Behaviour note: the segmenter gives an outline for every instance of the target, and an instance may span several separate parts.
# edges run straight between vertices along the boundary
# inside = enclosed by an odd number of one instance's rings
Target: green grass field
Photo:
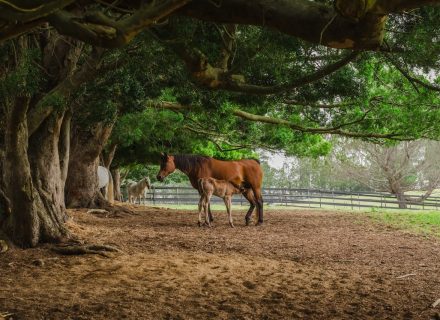
[[[425,235],[432,235],[440,238],[440,211],[409,211],[395,210],[391,211],[373,210],[366,213],[367,216],[378,222],[398,228]]]

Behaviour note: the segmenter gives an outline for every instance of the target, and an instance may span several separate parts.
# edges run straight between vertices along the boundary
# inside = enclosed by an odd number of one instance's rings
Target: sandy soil
[[[327,211],[294,210],[290,211],[266,211],[266,224],[261,227],[243,227],[244,212],[234,212],[236,228],[232,229],[228,226],[225,212],[216,212],[215,228],[196,227],[197,213],[156,208],[136,209],[137,214],[114,217],[87,214],[85,209],[71,211],[70,230],[88,243],[110,244],[121,249],[123,253],[112,253],[110,259],[99,255],[61,256],[51,251],[45,246],[29,250],[12,249],[0,256],[0,315],[10,313],[12,319],[312,319],[439,319],[440,306],[432,308],[432,303],[440,298],[440,240],[406,233],[377,224],[360,215]]]

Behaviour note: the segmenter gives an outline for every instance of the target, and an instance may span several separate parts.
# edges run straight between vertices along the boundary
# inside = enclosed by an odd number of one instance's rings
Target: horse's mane
[[[174,160],[176,167],[183,171],[187,172],[196,167],[200,167],[204,163],[210,159],[211,158],[206,156],[192,155],[182,154],[180,155],[174,155]]]

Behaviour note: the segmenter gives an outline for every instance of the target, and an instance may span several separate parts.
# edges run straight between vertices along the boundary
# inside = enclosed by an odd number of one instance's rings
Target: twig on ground
[[[117,248],[112,246],[106,245],[69,245],[67,246],[59,246],[51,248],[54,252],[65,255],[73,255],[94,254],[98,254],[105,257],[110,257],[109,252],[122,252]]]
[[[411,274],[407,274],[396,277],[396,279],[401,279],[406,278],[412,276],[416,276],[416,274],[414,273],[409,273]]]
[[[432,304],[432,308],[436,308],[439,304],[440,306],[440,298],[438,299]]]

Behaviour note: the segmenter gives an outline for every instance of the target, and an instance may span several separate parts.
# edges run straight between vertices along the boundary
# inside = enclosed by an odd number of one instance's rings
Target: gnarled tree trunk
[[[30,99],[26,97],[18,97],[8,111],[5,132],[5,151],[3,161],[3,187],[10,206],[10,212],[2,224],[2,229],[12,241],[23,247],[31,247],[36,245],[40,242],[56,242],[69,234],[64,225],[66,217],[64,204],[63,183],[61,179],[61,167],[58,149],[59,137],[64,117],[63,115],[51,115],[29,140],[26,115]]]
[[[73,126],[71,138],[71,150],[69,162],[69,166],[66,183],[66,205],[73,208],[80,207],[90,208],[91,207],[100,207],[106,202],[102,195],[98,189],[97,169],[99,164],[99,156],[103,149],[112,131],[113,125],[107,125],[99,122],[93,129],[83,129],[78,125]]]
[[[42,32],[35,35],[21,37],[2,52],[4,64],[0,64],[0,84],[9,83],[9,87],[1,85],[0,113],[0,199],[0,229],[13,242],[22,247],[32,247],[41,242],[57,242],[70,235],[65,226],[66,214],[64,199],[64,186],[69,160],[71,113],[63,109],[71,93],[94,75],[99,64],[102,52],[93,51],[81,68],[76,68],[82,49],[82,45],[63,39],[56,32]],[[35,61],[46,71],[40,80],[35,82],[32,76],[37,72],[29,63],[29,53],[31,49],[41,53],[41,60]],[[11,82],[15,86],[12,91]]]
[[[115,200],[120,201],[122,201],[121,184],[121,179],[120,172],[119,168],[114,168],[110,170],[113,178],[114,188],[114,196]]]

